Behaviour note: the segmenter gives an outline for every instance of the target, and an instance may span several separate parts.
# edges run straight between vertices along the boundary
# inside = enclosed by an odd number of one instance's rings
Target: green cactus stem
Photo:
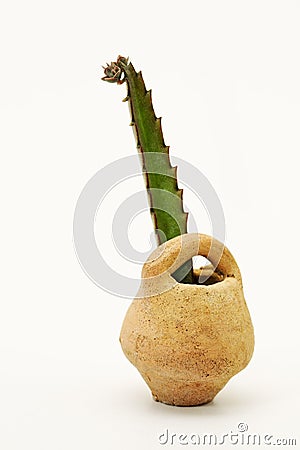
[[[117,60],[104,68],[105,75],[102,80],[112,83],[122,84],[126,81],[127,87],[127,97],[122,101],[128,101],[131,115],[131,124],[133,128],[136,140],[137,148],[142,158],[142,164],[149,201],[151,214],[158,244],[179,235],[187,233],[187,213],[183,210],[182,189],[178,189],[177,176],[177,167],[171,167],[169,155],[169,146],[165,146],[161,124],[161,118],[156,117],[153,107],[151,95],[151,90],[147,91],[141,72],[136,72],[132,64],[128,62],[128,58],[119,56]],[[192,260],[188,262],[173,274],[176,279],[184,283],[191,283],[195,282],[193,275]]]

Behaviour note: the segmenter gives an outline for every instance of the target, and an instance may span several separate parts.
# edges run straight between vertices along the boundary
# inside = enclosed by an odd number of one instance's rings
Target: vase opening
[[[222,273],[219,269],[214,268],[209,261],[205,257],[199,256],[193,257],[193,283],[184,283],[187,284],[192,284],[209,286],[223,281],[226,277],[226,275]],[[183,269],[184,265],[178,269],[177,273],[180,273],[180,269]],[[172,275],[177,281],[177,276]],[[200,266],[199,264],[200,261]]]

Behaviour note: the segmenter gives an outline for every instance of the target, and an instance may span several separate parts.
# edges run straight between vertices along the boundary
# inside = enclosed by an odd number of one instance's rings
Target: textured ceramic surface
[[[225,385],[231,377],[246,367],[251,358],[254,347],[254,338],[252,322],[244,298],[240,271],[230,251],[219,242],[206,235],[198,234],[186,234],[166,242],[155,250],[143,267],[140,291],[128,310],[121,330],[120,341],[125,355],[139,371],[150,388],[154,399],[171,405],[186,406],[198,405],[210,402]],[[212,264],[211,268],[213,273],[203,285],[177,283],[170,274],[193,256],[198,254],[207,257]],[[210,269],[206,268],[202,276]]]

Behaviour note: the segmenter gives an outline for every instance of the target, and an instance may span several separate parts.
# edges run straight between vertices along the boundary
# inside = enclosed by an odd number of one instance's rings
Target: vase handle
[[[218,270],[226,277],[234,277],[241,283],[241,274],[235,259],[225,245],[216,239],[208,235],[195,233],[188,233],[176,237],[162,244],[152,252],[144,265],[142,273],[142,278],[164,277],[168,277],[186,262],[194,256],[199,255],[206,257],[212,264],[214,269]]]

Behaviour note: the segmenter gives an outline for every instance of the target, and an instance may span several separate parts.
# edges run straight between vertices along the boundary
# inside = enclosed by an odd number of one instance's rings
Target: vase
[[[200,405],[210,402],[232,377],[247,366],[253,353],[254,345],[254,333],[250,315],[244,298],[241,274],[234,257],[222,243],[207,235],[192,233],[179,236],[166,242],[155,249],[143,266],[140,290],[127,311],[121,330],[120,341],[123,351],[128,359],[138,370],[149,387],[155,400],[171,405],[184,406]],[[200,277],[201,284],[184,284],[176,281],[171,275],[187,261],[197,255],[205,256],[211,264],[195,271],[195,276]]]

